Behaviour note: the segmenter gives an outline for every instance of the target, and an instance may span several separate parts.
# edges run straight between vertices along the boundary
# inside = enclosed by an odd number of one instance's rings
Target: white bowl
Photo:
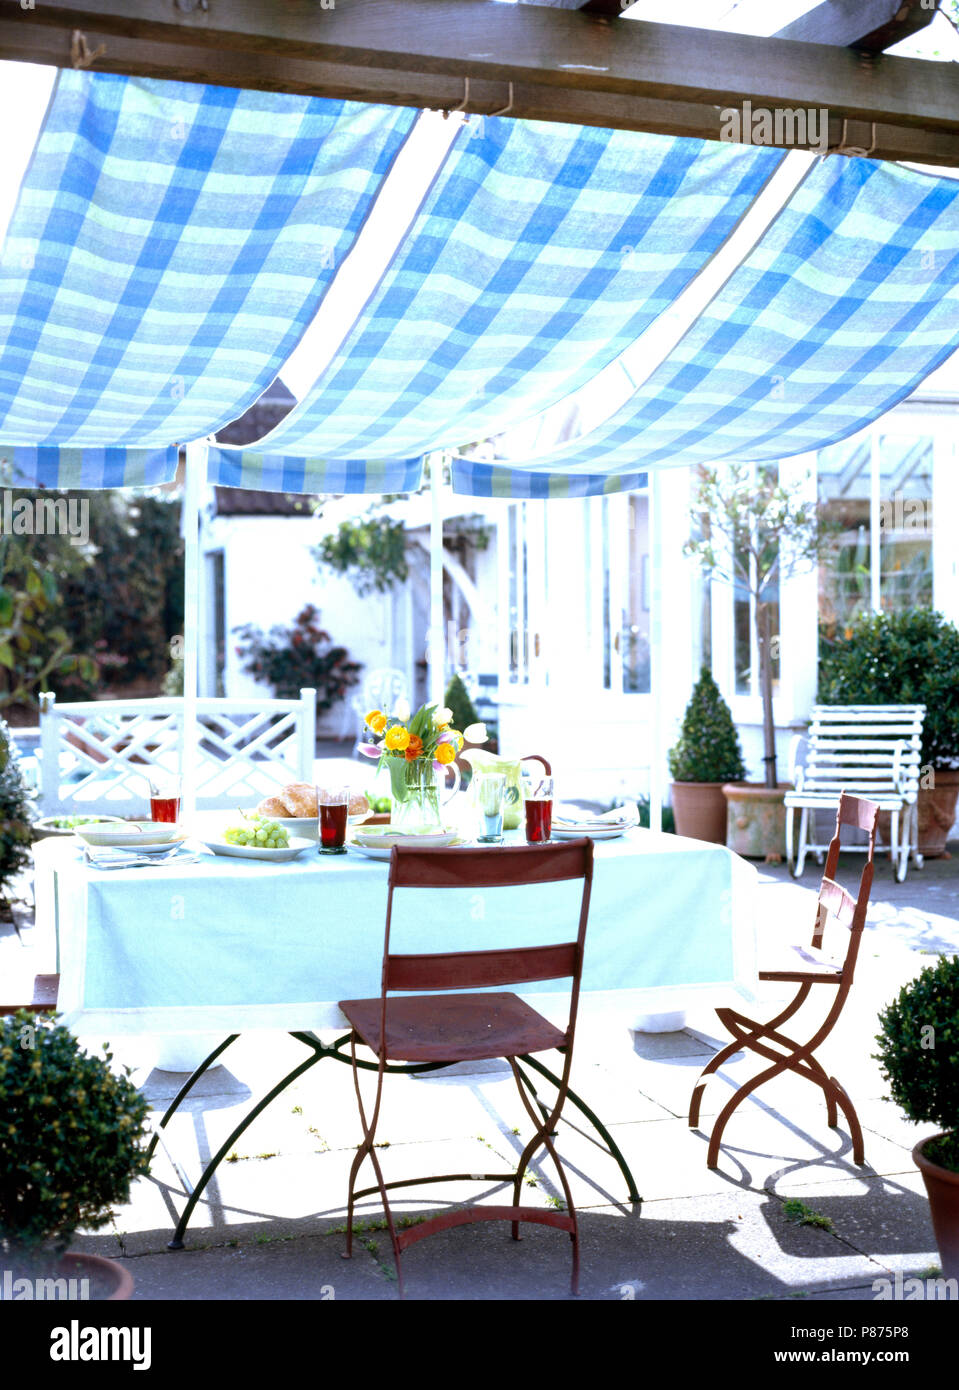
[[[94,847],[116,847],[140,849],[150,846],[159,846],[186,838],[184,829],[180,824],[145,822],[125,822],[102,825],[77,826],[75,832],[84,842]]]
[[[272,816],[268,818],[288,830],[290,835],[313,840],[318,840],[318,833],[319,817],[287,818]]]

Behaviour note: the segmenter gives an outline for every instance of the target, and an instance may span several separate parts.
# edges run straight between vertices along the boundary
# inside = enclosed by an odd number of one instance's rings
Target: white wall
[[[320,610],[322,623],[336,644],[348,647],[351,658],[364,664],[364,672],[378,666],[393,666],[402,655],[407,666],[409,639],[408,603],[403,593],[360,597],[348,579],[319,569],[310,552],[325,531],[320,518],[258,517],[215,517],[204,530],[204,551],[223,549],[225,560],[226,655],[225,688],[227,695],[267,694],[271,692],[243,670],[234,629],[250,622],[266,632],[274,625],[289,626],[298,612],[310,602]],[[329,737],[351,737],[356,727],[346,700],[327,713],[318,723],[318,732]],[[208,615],[213,596],[206,594]]]

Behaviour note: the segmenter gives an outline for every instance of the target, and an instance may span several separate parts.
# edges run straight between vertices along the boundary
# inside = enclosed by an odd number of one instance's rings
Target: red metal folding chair
[[[578,1292],[579,1255],[577,1218],[568,1181],[552,1140],[568,1091],[592,877],[593,847],[589,839],[558,844],[486,849],[422,850],[394,847],[391,861],[380,996],[368,999],[341,1001],[340,1007],[352,1026],[351,1055],[363,1137],[350,1172],[345,1257],[351,1256],[354,1202],[379,1190],[392,1243],[401,1298],[403,1294],[401,1253],[411,1244],[450,1227],[485,1220],[511,1221],[513,1239],[519,1239],[519,1222],[531,1222],[568,1231],[572,1244],[572,1293]],[[521,1153],[515,1173],[457,1174],[385,1183],[374,1144],[381,1103],[384,1073],[389,1062],[444,1064],[501,1057],[507,1060],[535,1132]],[[552,945],[419,954],[392,954],[390,944],[394,892],[406,888],[458,888],[491,889],[582,880],[577,939]],[[398,1231],[386,1195],[392,1188],[431,1182],[476,1178],[512,1182],[512,1204],[452,1210]],[[556,1101],[547,1115],[538,1115],[529,1083],[517,1065],[516,1057],[556,1048],[565,1058]],[[529,1161],[544,1146],[556,1166],[566,1201],[566,1211],[520,1205],[520,1189]],[[568,1024],[562,1031],[512,993],[492,988],[568,978],[571,982]],[[378,1056],[375,1096],[368,1120],[360,1089],[356,1048],[361,1042]],[[371,1159],[378,1186],[355,1191],[356,1175],[367,1156]],[[481,992],[414,994],[424,990]]]
[[[827,1121],[830,1127],[837,1127],[837,1105],[848,1121],[852,1138],[854,1163],[864,1164],[863,1134],[851,1099],[835,1077],[829,1077],[814,1054],[837,1022],[851,987],[872,884],[875,835],[879,807],[871,801],[841,793],[835,832],[829,845],[824,874],[820,888],[811,949],[793,945],[788,959],[777,968],[759,971],[760,981],[796,983],[799,989],[788,1005],[767,1023],[757,1022],[730,1008],[717,1009],[718,1016],[734,1039],[718,1052],[703,1070],[693,1091],[688,1120],[690,1127],[698,1127],[701,1100],[708,1077],[741,1048],[752,1051],[773,1064],[736,1090],[715,1121],[709,1140],[707,1166],[715,1169],[724,1128],[737,1106],[764,1083],[789,1070],[822,1088],[827,1103]],[[841,845],[841,829],[844,825],[868,832],[867,858],[855,900],[834,881]],[[823,1023],[809,1041],[801,1045],[778,1030],[798,1011],[815,987],[824,985],[836,992]],[[823,931],[830,915],[850,931],[843,963],[835,964],[822,950]]]

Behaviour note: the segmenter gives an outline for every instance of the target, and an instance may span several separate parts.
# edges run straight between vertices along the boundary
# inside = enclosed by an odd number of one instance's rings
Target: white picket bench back
[[[800,874],[807,850],[821,855],[828,842],[816,843],[808,822],[818,809],[836,810],[841,790],[867,797],[892,814],[898,877],[904,878],[910,852],[916,856],[916,806],[921,768],[921,747],[925,705],[814,705],[807,734],[794,739],[791,776],[796,789],[787,793],[787,858],[792,859],[793,810],[802,810],[795,873]],[[804,742],[807,749],[804,764],[798,763],[797,752]]]
[[[183,698],[177,697],[58,704],[51,693],[40,696],[41,766],[41,809],[43,815],[80,814],[149,815],[149,776],[153,769],[175,774],[182,766]],[[198,739],[193,752],[198,810],[251,806],[289,781],[313,781],[315,742],[315,689],[302,689],[299,699],[200,698],[197,703]]]

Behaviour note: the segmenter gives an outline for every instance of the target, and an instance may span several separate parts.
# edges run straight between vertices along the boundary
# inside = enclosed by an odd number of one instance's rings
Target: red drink
[[[526,839],[529,844],[549,842],[551,834],[552,799],[529,799],[525,800],[526,826]]]
[[[151,821],[163,823],[176,823],[178,819],[180,800],[178,796],[150,796]]]
[[[345,843],[348,809],[348,804],[323,804],[319,805],[320,825],[320,840],[321,848],[326,851],[343,849]]]

